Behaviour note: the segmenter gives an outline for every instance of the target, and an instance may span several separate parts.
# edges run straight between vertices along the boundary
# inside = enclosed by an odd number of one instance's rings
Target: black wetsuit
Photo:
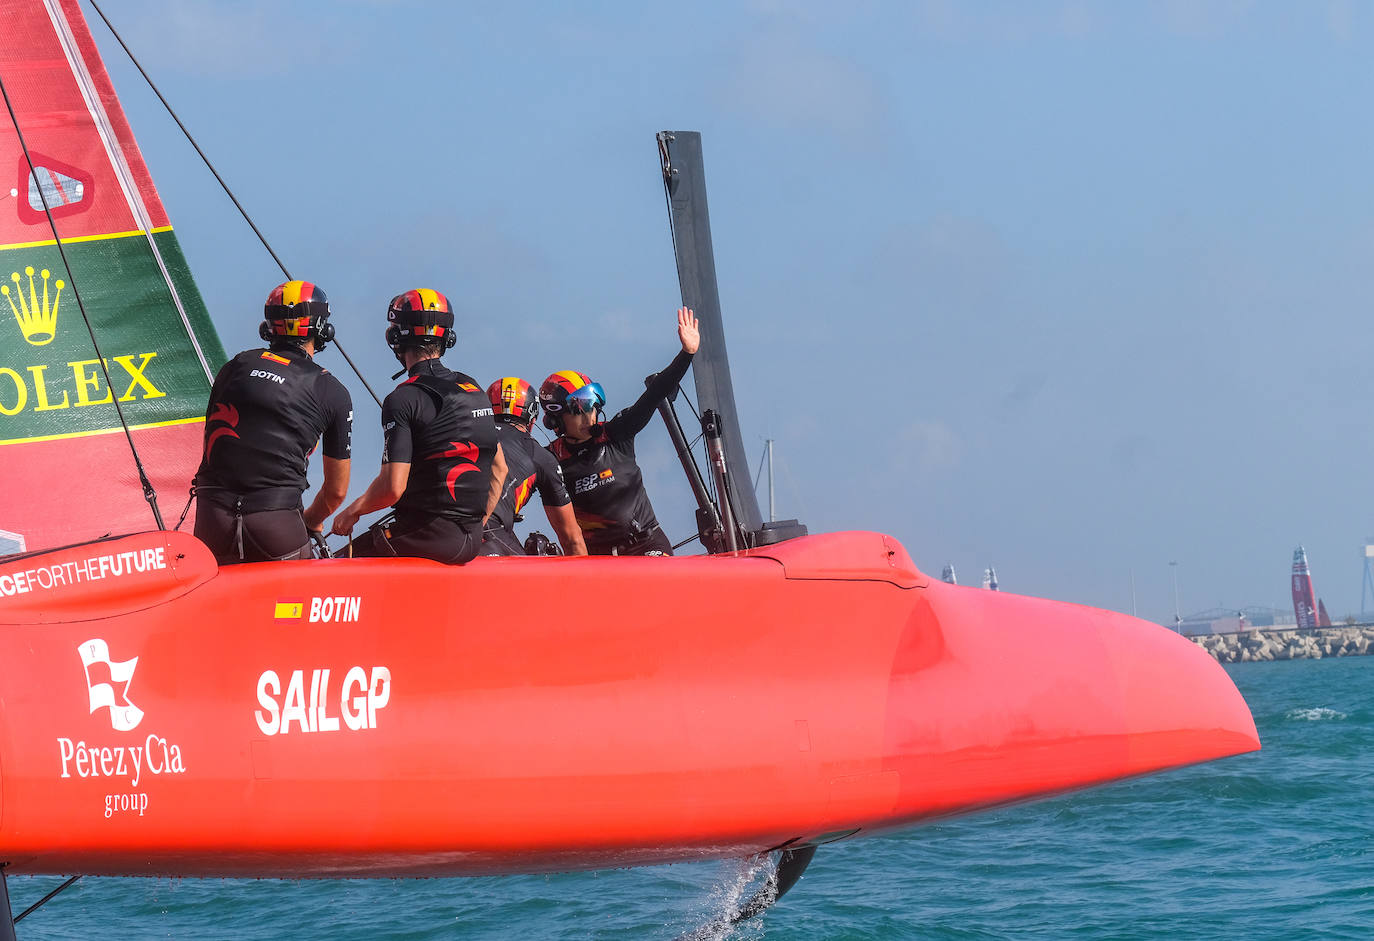
[[[383,556],[418,556],[456,565],[471,560],[479,550],[497,440],[490,402],[472,377],[446,369],[438,359],[426,359],[409,369],[409,377],[387,396],[382,407],[384,442],[383,463],[410,463],[407,487],[396,504],[393,521],[372,528],[353,544],[354,555]]]
[[[668,367],[654,378],[638,400],[605,423],[593,426],[590,439],[575,444],[560,436],[548,448],[558,460],[590,555],[672,555],[671,544],[657,521],[635,459],[634,438],[651,420],[660,401],[668,396],[684,377],[693,355],[681,351]]]
[[[325,456],[346,461],[350,456],[352,408],[349,393],[339,380],[297,347],[288,345],[269,350],[249,350],[236,355],[221,368],[214,381],[207,410],[202,460],[194,481],[197,500],[195,535],[209,546],[221,564],[312,557],[303,515],[302,493],[308,488],[307,461],[322,436]]]
[[[564,483],[560,466],[551,453],[540,445],[528,432],[519,430],[509,423],[501,422],[496,426],[509,472],[499,501],[488,521],[481,552],[485,555],[525,555],[525,550],[514,534],[515,518],[536,490],[545,508],[567,506],[571,501]]]

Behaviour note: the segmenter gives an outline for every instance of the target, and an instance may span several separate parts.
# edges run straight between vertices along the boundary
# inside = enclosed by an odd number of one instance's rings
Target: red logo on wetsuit
[[[235,429],[239,421],[239,415],[235,406],[227,403],[217,403],[207,419],[207,435],[205,443],[205,452],[208,456],[214,444],[222,437],[239,437]],[[209,430],[217,421],[226,427],[221,427]]]
[[[470,471],[476,471],[480,469],[475,462],[477,458],[479,450],[478,446],[469,442],[449,442],[451,449],[425,456],[425,460],[436,460],[446,457],[455,457],[459,459],[457,464],[449,470],[446,479],[447,487],[451,497],[456,501],[455,482],[459,476]]]

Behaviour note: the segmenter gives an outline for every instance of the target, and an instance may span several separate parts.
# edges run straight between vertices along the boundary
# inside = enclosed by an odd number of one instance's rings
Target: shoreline
[[[1189,639],[1222,663],[1257,662],[1297,659],[1319,659],[1325,657],[1374,655],[1374,626],[1334,626],[1301,630],[1294,628],[1265,630],[1255,629],[1245,632],[1194,636]]]

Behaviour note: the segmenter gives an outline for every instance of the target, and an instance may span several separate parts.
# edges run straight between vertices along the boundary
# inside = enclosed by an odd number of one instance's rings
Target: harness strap
[[[628,540],[618,543],[611,548],[610,554],[614,556],[641,554],[637,551],[656,541],[657,537],[661,536],[666,543],[666,536],[660,524],[648,529],[637,529]],[[662,551],[654,550],[644,554],[662,555]]]
[[[397,553],[389,540],[391,533],[390,528],[396,518],[393,512],[368,528],[373,538],[374,549],[379,550],[379,554],[388,557],[396,557]]]
[[[235,501],[234,511],[235,545],[240,562],[245,561],[244,542],[244,532],[242,508],[242,500],[240,498]]]
[[[189,488],[187,502],[173,531],[179,531],[184,523],[188,515],[192,504],[196,497],[196,488],[194,484]]]

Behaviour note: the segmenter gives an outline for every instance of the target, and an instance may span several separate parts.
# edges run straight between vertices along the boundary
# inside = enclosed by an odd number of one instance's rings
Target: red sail
[[[0,0],[6,38],[0,45],[0,80],[14,108],[15,122],[0,118],[0,453],[5,471],[0,496],[0,553],[39,549],[103,535],[155,528],[122,427],[126,423],[167,516],[178,515],[197,462],[209,381],[225,357],[76,0]],[[63,263],[54,228],[71,267]]]
[[[1316,627],[1318,623],[1314,592],[1306,555],[1304,547],[1300,546],[1294,552],[1292,571],[1292,595],[1298,629],[1308,629]]]

